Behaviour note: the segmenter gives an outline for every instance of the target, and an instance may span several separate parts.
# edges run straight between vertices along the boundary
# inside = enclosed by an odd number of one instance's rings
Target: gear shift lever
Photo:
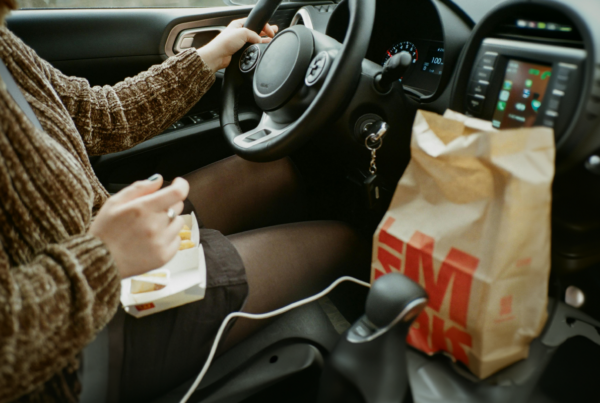
[[[419,285],[400,273],[391,273],[375,281],[368,295],[365,314],[344,333],[329,358],[321,380],[318,403],[401,403],[408,390],[408,378],[406,358],[406,339],[409,328],[413,321],[420,313],[427,303],[427,295]]]

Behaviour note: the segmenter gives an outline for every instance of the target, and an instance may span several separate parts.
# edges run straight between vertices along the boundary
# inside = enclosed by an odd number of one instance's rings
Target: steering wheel
[[[226,70],[222,90],[221,125],[226,138],[236,154],[250,161],[265,162],[276,160],[292,153],[308,141],[313,134],[319,131],[353,96],[361,71],[361,64],[367,52],[375,17],[375,0],[347,0],[350,16],[348,29],[343,43],[299,24],[282,31],[267,45],[247,45],[235,55]],[[263,112],[259,125],[252,130],[243,133],[238,121],[238,103],[241,89],[251,82],[256,103]],[[275,12],[282,0],[260,0],[253,9],[245,23],[245,27],[259,33]]]

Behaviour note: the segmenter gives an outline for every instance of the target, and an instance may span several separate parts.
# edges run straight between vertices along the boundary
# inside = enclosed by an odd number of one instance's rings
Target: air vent
[[[313,23],[309,13],[307,9],[306,8],[302,8],[297,11],[292,20],[290,25],[292,26],[297,25],[303,25],[310,29],[314,29]]]

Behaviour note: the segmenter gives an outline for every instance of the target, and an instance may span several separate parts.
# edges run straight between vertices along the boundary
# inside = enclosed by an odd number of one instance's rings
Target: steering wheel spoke
[[[278,124],[272,120],[268,113],[263,113],[261,120],[257,127],[247,132],[237,136],[234,139],[234,143],[238,146],[244,149],[248,149],[271,140],[285,132],[289,125],[285,124]]]

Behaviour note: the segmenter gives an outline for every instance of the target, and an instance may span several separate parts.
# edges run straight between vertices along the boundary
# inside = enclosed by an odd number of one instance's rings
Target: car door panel
[[[86,78],[92,85],[111,85],[142,72],[173,55],[177,37],[183,30],[207,27],[225,27],[234,19],[246,17],[252,7],[220,7],[216,8],[170,8],[164,9],[150,8],[128,9],[60,9],[22,10],[13,12],[7,20],[8,27],[43,58],[48,61],[65,74]],[[232,154],[222,135],[219,125],[220,88],[222,83],[222,74],[217,73],[217,79],[214,85],[186,116],[200,117],[196,119],[184,118],[164,133],[123,152],[91,158],[92,164],[102,183],[112,192],[136,180],[145,178],[157,172],[162,174],[168,180],[207,165]],[[282,29],[287,28],[299,7],[310,3],[283,3],[271,21]],[[260,114],[250,106],[241,114],[240,123],[244,129],[248,130],[257,125]],[[215,34],[194,38],[194,46],[198,47],[212,38]],[[317,2],[309,4],[331,4],[331,2]],[[246,98],[252,99],[250,92]]]
[[[112,85],[130,75],[123,74],[132,69],[125,66],[131,63],[148,67],[165,59],[174,54],[166,51],[167,40],[171,40],[171,46],[177,34],[183,29],[190,27],[226,26],[234,19],[246,17],[252,7],[224,7],[219,9],[181,8],[157,9],[153,8],[125,9],[22,10],[11,13],[7,20],[8,27],[43,58],[70,75],[76,72],[78,76],[86,78],[94,85]],[[270,22],[280,25],[282,29],[288,26],[300,5],[293,3],[283,5]],[[88,66],[95,63],[95,70],[83,70],[80,66]]]
[[[189,125],[178,130],[169,131],[144,142],[128,150],[102,156],[95,161],[94,168],[97,175],[109,192],[116,192],[128,184],[140,179],[148,177],[155,173],[161,173],[166,180],[170,180],[232,155],[230,147],[223,139],[219,119],[215,118],[195,125]],[[240,125],[247,130],[258,125],[260,114],[250,111],[240,113]]]

